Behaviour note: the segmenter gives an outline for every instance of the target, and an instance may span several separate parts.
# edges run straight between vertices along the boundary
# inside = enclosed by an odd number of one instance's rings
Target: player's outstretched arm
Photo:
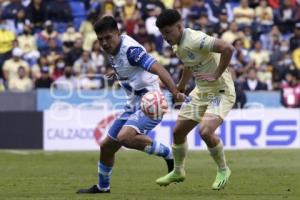
[[[179,92],[175,84],[170,75],[166,70],[166,69],[162,67],[162,66],[157,63],[154,63],[149,71],[154,74],[158,75],[160,79],[165,85],[175,98],[176,99],[184,101],[183,100],[185,99],[185,95]]]
[[[215,72],[213,73],[199,73],[197,74],[197,78],[199,78],[203,80],[212,81],[214,81],[218,79],[222,74],[228,66],[230,62],[234,49],[234,47],[230,44],[222,40],[216,38],[213,46],[211,51],[216,53],[220,53],[221,55],[220,61],[218,66]]]

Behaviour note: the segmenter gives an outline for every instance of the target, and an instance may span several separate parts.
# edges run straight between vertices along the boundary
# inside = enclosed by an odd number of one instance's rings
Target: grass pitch
[[[247,200],[275,200],[279,199],[300,200],[300,150],[254,150],[252,151],[227,151],[227,159],[232,171],[231,179],[224,190],[216,191],[211,190],[211,185],[215,177],[216,169],[212,160],[206,151],[189,152],[186,165],[187,173],[187,178],[185,182],[164,187],[160,187],[155,184],[155,179],[166,173],[166,168],[163,160],[137,151],[121,151],[117,154],[117,158],[112,178],[111,194],[78,195],[74,193],[77,189],[91,186],[97,182],[97,152],[52,152],[30,151],[0,151],[0,200],[21,200],[25,199],[36,200],[92,200],[96,199],[119,200],[158,200],[162,199],[179,200],[215,200],[219,199],[226,200],[242,199]]]

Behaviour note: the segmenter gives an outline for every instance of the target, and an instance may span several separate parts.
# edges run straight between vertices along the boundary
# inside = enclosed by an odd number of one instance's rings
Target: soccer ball
[[[151,118],[156,119],[161,119],[168,109],[168,105],[166,100],[164,96],[161,92],[157,91],[152,91],[147,93],[142,97],[141,104],[141,109],[144,113],[146,115]]]

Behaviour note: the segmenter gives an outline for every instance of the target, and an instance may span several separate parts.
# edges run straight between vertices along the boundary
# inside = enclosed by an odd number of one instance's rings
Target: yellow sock
[[[173,144],[172,148],[174,160],[174,171],[179,174],[185,175],[184,164],[185,166],[185,158],[187,153],[188,147],[188,146],[187,142],[184,143],[179,145]]]
[[[211,156],[214,160],[216,163],[218,167],[219,172],[220,171],[228,169],[227,168],[226,159],[225,157],[223,143],[221,139],[220,142],[216,146],[212,148],[208,148],[209,151]]]

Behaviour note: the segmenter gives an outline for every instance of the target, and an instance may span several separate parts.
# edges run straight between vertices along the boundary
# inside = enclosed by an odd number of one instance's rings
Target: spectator
[[[123,17],[124,23],[125,31],[128,35],[133,36],[134,32],[134,28],[140,15],[139,11],[137,9],[136,2],[135,4],[134,0],[126,0],[125,3],[125,4],[122,8]]]
[[[61,48],[57,46],[57,44],[54,39],[50,39],[49,42],[49,48],[43,53],[48,56],[47,57],[47,58],[50,64],[54,63],[57,59],[63,56],[62,53],[62,52]]]
[[[51,21],[47,20],[44,25],[44,29],[38,34],[37,39],[37,44],[39,51],[43,54],[49,51],[49,44],[51,40],[54,40],[57,46],[60,47],[62,46],[62,43],[60,39],[59,33],[56,31],[54,29],[53,25]]]
[[[47,4],[47,19],[52,21],[55,23],[65,23],[72,22],[73,18],[72,13],[69,2],[64,0],[51,0],[51,2]]]
[[[233,9],[235,20],[239,26],[240,27],[242,27],[246,25],[249,26],[251,26],[253,22],[255,16],[254,11],[253,9],[249,7],[248,2],[248,0],[240,0],[240,6],[237,7]]]
[[[33,25],[34,26],[33,33],[41,31],[43,27],[43,25],[47,19],[47,10],[45,4],[43,0],[32,0],[26,10],[26,16],[30,21]]]
[[[253,61],[255,63],[255,67],[257,68],[261,68],[259,67],[266,64],[269,62],[270,58],[269,52],[265,50],[262,50],[262,46],[260,41],[255,41],[254,44],[254,49],[250,51],[249,56],[250,61]]]
[[[204,0],[196,0],[195,2],[194,0],[194,5],[190,8],[189,12],[189,16],[190,16],[195,19],[201,18],[199,17],[204,14],[208,15],[208,10]]]
[[[96,71],[96,67],[94,62],[91,59],[90,52],[86,51],[84,51],[81,56],[74,64],[74,66],[73,71],[76,76],[79,76],[81,73],[82,75],[87,73],[89,68],[91,68],[95,71]]]
[[[97,73],[105,72],[106,71],[106,67],[105,67],[106,65],[105,58],[101,49],[100,42],[97,40],[96,40],[93,45],[92,51],[91,54],[91,59],[94,64],[95,65],[97,69]]]
[[[229,3],[225,3],[227,2],[223,0],[210,0],[207,7],[208,9],[208,13],[209,21],[213,23],[218,23],[219,21],[219,17],[222,11],[226,11],[226,13],[228,17],[228,21],[231,22],[233,19],[233,15],[232,10]]]
[[[260,35],[260,40],[262,44],[262,48],[265,50],[271,51],[275,51],[279,49],[281,45],[280,43],[283,39],[282,35],[278,27],[279,26],[273,26],[270,32],[271,33],[265,33]]]
[[[55,80],[56,80],[65,74],[66,63],[65,63],[63,58],[61,57],[59,58],[55,61],[54,69],[52,75],[52,79]]]
[[[163,44],[163,40],[162,36],[155,23],[158,15],[160,14],[161,10],[159,7],[154,7],[148,10],[149,16],[146,20],[145,23],[148,34],[154,38],[155,46],[156,46],[156,50],[160,53],[162,53]]]
[[[114,0],[104,0],[102,4],[101,5],[101,11],[100,16],[107,15],[114,15],[116,11],[116,6],[113,1]]]
[[[161,10],[164,10],[165,8],[164,4],[159,0],[139,0],[137,5],[139,10],[142,15],[142,18],[145,22],[147,18],[150,17],[148,11],[151,10],[155,10],[153,9],[157,7]],[[174,2],[174,6],[176,2],[176,0]]]
[[[13,49],[13,41],[15,40],[15,36],[14,32],[9,31],[6,26],[5,21],[6,20],[1,19],[1,16],[0,18],[0,78],[3,77],[2,72],[2,68],[3,64],[6,60],[10,58],[12,47]]]
[[[66,54],[66,58],[65,59],[66,65],[71,66],[73,66],[74,62],[80,57],[83,51],[82,45],[83,47],[83,42],[81,38],[78,38],[75,42],[74,47]]]
[[[289,43],[289,51],[292,52],[296,49],[300,47],[300,22],[299,22],[297,23],[296,24],[294,30],[294,35],[290,38]]]
[[[174,0],[161,0],[161,1],[164,5],[166,8],[171,9],[172,9],[174,4]]]
[[[148,41],[149,40],[149,36],[148,34],[144,23],[143,20],[140,20],[137,25],[136,28],[136,32],[133,37],[133,38],[141,44],[144,45],[144,43]]]
[[[50,88],[53,82],[53,79],[50,77],[49,72],[49,67],[45,66],[44,65],[41,69],[41,77],[36,80],[35,84],[35,88]]]
[[[271,27],[273,24],[273,13],[272,8],[268,6],[268,4],[267,0],[261,0],[258,7],[255,8],[255,12],[256,20],[260,27],[262,32],[265,33],[270,31]]]
[[[17,14],[16,19],[14,21],[14,25],[16,34],[19,35],[23,33],[24,31],[24,26],[29,25],[30,25],[30,21],[26,18],[26,10],[24,9],[22,10],[20,10]]]
[[[20,11],[24,11],[25,9],[26,8],[22,5],[21,0],[10,0],[10,3],[3,8],[3,10],[2,15],[3,19],[9,19],[14,20],[18,16]]]
[[[293,7],[293,5],[292,0],[285,0],[277,10],[275,11],[274,16],[274,21],[276,25],[278,25],[279,28],[281,32],[285,34],[287,33],[291,33],[297,20],[297,7]]]
[[[94,22],[93,15],[89,15],[87,18],[87,20],[82,22],[79,32],[82,34],[83,38],[83,49],[87,51],[91,51],[93,42],[97,40],[97,36],[95,32],[94,33],[93,24]]]
[[[80,33],[76,31],[74,26],[71,24],[69,24],[67,30],[62,35],[62,39],[64,52],[66,52],[66,53],[70,51],[70,50],[74,45],[74,44],[77,39],[82,37],[81,33]]]
[[[242,87],[242,83],[241,85],[240,83],[236,76],[235,71],[233,68],[229,68],[229,70],[231,73],[234,83],[235,88],[236,96],[235,104],[234,104],[233,108],[238,109],[242,109],[246,103],[247,102],[247,98],[245,93]]]
[[[243,58],[244,62],[250,63],[249,62],[249,52],[245,47],[244,49],[244,44],[242,39],[240,38],[239,38],[235,40],[234,41],[232,44],[235,48],[235,53],[234,51],[232,60],[235,60],[236,57],[239,57],[235,55],[237,51],[241,52],[241,55],[242,53],[244,60]]]
[[[8,86],[9,90],[19,92],[26,92],[32,90],[33,86],[32,80],[27,76],[26,68],[22,66],[19,66],[17,70],[17,76],[16,76],[12,78],[8,81]]]
[[[244,36],[244,34],[240,31],[238,30],[238,26],[236,22],[234,21],[233,20],[230,24],[229,30],[226,31],[222,34],[221,39],[229,43],[233,43],[236,39],[241,38],[245,37]]]
[[[88,68],[87,72],[86,72],[85,76],[82,77],[82,79],[80,79],[80,89],[87,90],[91,90],[104,88],[104,78],[102,77],[97,77],[95,72],[93,68]]]
[[[25,27],[24,25],[24,33],[19,36],[18,36],[17,40],[19,45],[19,48],[23,51],[24,55],[24,59],[28,62],[30,66],[33,66],[35,64],[36,64],[38,57],[39,59],[40,54],[37,50],[36,38],[32,35],[32,31],[30,27],[31,26],[26,25]]]
[[[194,17],[196,16],[190,15],[188,16],[188,20],[189,22],[187,26],[189,28],[196,30],[202,30],[200,31],[207,33],[205,34],[212,35],[213,33],[213,28],[209,23],[209,22],[207,14],[203,13],[197,18]]]
[[[278,56],[277,60],[275,57],[274,60],[274,67],[275,73],[277,73],[280,81],[284,79],[287,72],[292,66],[293,68],[293,64],[290,53],[288,51],[288,42],[282,42],[282,45],[284,46],[281,47],[279,52],[276,52],[277,57]]]
[[[242,50],[236,50],[234,53],[233,60],[232,58],[231,65],[235,71],[236,75],[236,78],[238,78],[244,74],[250,67],[254,67],[254,66],[253,62],[248,62],[248,60],[244,54]]]
[[[156,51],[155,44],[153,41],[149,40],[144,44],[144,46],[145,48],[149,55],[150,55],[160,64],[164,66],[167,65],[169,65],[170,61],[170,59],[166,57],[161,55]]]
[[[54,86],[55,88],[61,90],[72,90],[77,89],[79,84],[78,85],[78,80],[77,78],[73,76],[72,68],[70,67],[66,67],[64,70],[64,75],[60,77],[56,80],[55,79]]]
[[[292,54],[292,58],[293,62],[295,65],[295,66],[299,71],[300,73],[300,47],[296,49],[295,49]]]
[[[31,69],[31,76],[33,80],[34,81],[40,78],[41,76],[41,68],[44,67],[48,67],[49,65],[49,61],[48,63],[47,57],[46,55],[42,55],[37,61],[37,64],[33,65]],[[52,74],[53,70],[53,68],[52,70],[50,66],[49,69],[49,74]]]
[[[28,74],[29,70],[29,66],[28,63],[21,58],[23,54],[22,50],[18,48],[14,48],[12,52],[12,58],[5,61],[3,67],[3,74],[6,81],[10,81],[9,80],[18,76],[18,68],[21,66],[25,69]]]
[[[221,10],[221,11],[219,15],[218,22],[213,25],[214,30],[212,31],[215,33],[220,37],[223,33],[229,29],[230,23],[228,21],[228,17],[227,13],[225,9]]]
[[[259,81],[257,77],[257,69],[255,68],[249,68],[247,72],[247,78],[242,85],[242,89],[246,91],[254,91],[263,90],[267,90],[267,85]]]
[[[281,92],[281,102],[283,106],[290,108],[300,108],[300,89],[299,76],[297,71],[293,70],[289,70],[286,75],[286,80],[282,83]]]

